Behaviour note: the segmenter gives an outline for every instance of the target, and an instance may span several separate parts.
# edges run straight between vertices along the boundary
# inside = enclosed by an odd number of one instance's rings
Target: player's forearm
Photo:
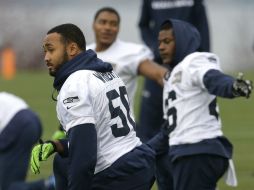
[[[83,125],[76,126],[72,128],[69,134],[69,157],[70,161],[69,176],[69,185],[68,189],[73,190],[81,190],[86,189],[88,190],[92,188],[92,179],[94,175],[95,168],[97,159],[97,135],[94,124],[81,124]]]
[[[68,148],[68,140],[66,139],[63,139],[59,140],[53,141],[55,145],[56,149],[56,153],[57,152],[63,157],[67,157],[69,153]]]
[[[163,86],[163,79],[165,75],[168,71],[169,70],[164,67],[151,61],[152,60],[144,60],[139,66],[139,74],[148,78],[155,81],[162,86]]]
[[[205,86],[209,92],[209,93],[217,96],[229,98],[233,98],[235,97],[233,94],[232,90],[233,84],[235,80],[234,78],[228,75],[226,75],[218,70],[215,70],[214,69],[207,71],[207,72],[204,76],[203,81]]]

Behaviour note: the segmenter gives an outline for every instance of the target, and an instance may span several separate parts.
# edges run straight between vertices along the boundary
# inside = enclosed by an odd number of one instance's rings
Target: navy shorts
[[[174,189],[179,190],[215,190],[218,181],[224,174],[228,167],[228,158],[221,157],[221,156],[205,154],[196,154],[198,155],[184,156],[179,158],[174,161],[172,165],[172,171],[174,182]]]
[[[94,175],[92,189],[97,190],[150,190],[154,182],[155,156],[155,152],[145,144],[143,144],[126,154],[121,157],[117,160],[108,168]],[[54,161],[54,173],[56,181],[56,190],[66,190],[69,188],[67,187],[68,181],[67,182],[68,175],[68,158],[62,158],[58,155],[56,155]]]

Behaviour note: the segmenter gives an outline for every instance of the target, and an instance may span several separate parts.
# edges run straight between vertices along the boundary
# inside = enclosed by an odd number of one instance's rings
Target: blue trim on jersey
[[[199,1],[194,0],[194,6],[184,6],[182,7],[176,6],[160,8],[156,9],[152,7],[152,4],[157,2],[159,0],[143,0],[142,5],[142,9],[140,18],[139,23],[139,27],[141,32],[141,36],[143,40],[153,51],[156,59],[160,58],[158,48],[158,41],[157,39],[161,23],[168,18],[172,18],[181,20],[186,21],[194,25],[198,30],[200,32],[202,41],[201,42],[200,51],[210,52],[210,38],[208,24],[205,7],[202,0],[197,0]],[[169,3],[173,3],[177,1],[175,1],[167,1]],[[163,3],[166,1],[161,1]]]
[[[208,154],[221,156],[226,158],[230,158],[232,157],[233,147],[231,143],[226,139],[228,138],[221,136],[223,137],[219,137],[212,139],[207,139],[197,143],[190,144],[176,145],[170,146],[170,148],[169,152],[171,160],[173,161],[180,157],[193,155],[202,154]]]
[[[65,63],[60,67],[55,76],[54,85],[53,83],[54,88],[58,90],[59,91],[67,78],[73,73],[79,70],[92,70],[100,72],[109,72],[113,70],[111,64],[101,61],[103,60],[98,59],[96,53],[92,50],[88,50],[81,53],[69,61]]]
[[[68,189],[72,190],[91,189],[97,158],[97,135],[96,130],[94,124],[81,124],[70,129],[69,138],[69,177],[68,175],[69,184]]]
[[[0,152],[3,153],[4,151],[12,149],[12,147],[19,140],[17,140],[25,129],[26,128],[31,129],[31,133],[30,134],[31,139],[35,138],[33,137],[37,137],[37,141],[41,135],[42,131],[42,128],[41,123],[38,116],[32,110],[28,109],[23,109],[16,113],[3,130],[0,135]],[[33,127],[34,130],[32,130]]]
[[[229,98],[233,98],[235,97],[232,92],[233,88],[233,84],[235,80],[233,77],[226,75],[218,70],[212,69],[207,71],[203,78],[203,81],[205,86],[209,92],[209,93],[217,96]]]

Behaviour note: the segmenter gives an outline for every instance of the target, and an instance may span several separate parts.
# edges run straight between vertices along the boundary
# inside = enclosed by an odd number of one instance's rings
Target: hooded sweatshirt
[[[180,157],[189,155],[202,154],[210,154],[217,155],[228,158],[231,158],[232,154],[232,146],[228,140],[223,135],[221,129],[221,125],[219,117],[216,111],[216,96],[221,96],[231,98],[233,97],[232,92],[233,78],[222,73],[220,69],[218,57],[214,54],[210,53],[205,53],[196,52],[200,44],[200,36],[196,28],[190,24],[183,21],[172,19],[168,19],[172,24],[176,47],[175,51],[175,55],[170,66],[172,71],[170,76],[165,83],[164,88],[164,119],[172,119],[169,124],[176,128],[170,135],[170,154],[173,161]],[[205,110],[212,111],[203,117],[202,114],[208,112]]]
[[[112,71],[112,66],[97,58],[96,53],[90,50],[81,53],[69,61],[63,64],[59,69],[56,74],[54,82],[54,87],[59,93],[57,100],[57,116],[65,131],[67,131],[68,143],[62,142],[67,151],[63,153],[63,157],[68,155],[69,160],[68,181],[70,185],[68,189],[72,190],[85,189],[91,189],[94,175],[104,170],[109,167],[119,158],[141,144],[140,140],[136,137],[134,117],[130,114],[129,102],[127,96],[126,88],[123,82],[117,74]]]

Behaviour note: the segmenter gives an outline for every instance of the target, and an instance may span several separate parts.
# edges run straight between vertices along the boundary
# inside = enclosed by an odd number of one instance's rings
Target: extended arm
[[[168,70],[164,67],[151,61],[152,60],[145,60],[141,62],[138,68],[138,72],[139,74],[148,78],[155,81],[162,86],[163,86],[163,79],[165,75]]]
[[[250,95],[253,87],[252,86],[252,82],[248,80],[244,80],[241,76],[236,79],[219,71],[219,70],[212,69],[208,71],[205,73],[203,80],[205,86],[211,94],[222,97],[232,98],[242,96],[248,98]]]

